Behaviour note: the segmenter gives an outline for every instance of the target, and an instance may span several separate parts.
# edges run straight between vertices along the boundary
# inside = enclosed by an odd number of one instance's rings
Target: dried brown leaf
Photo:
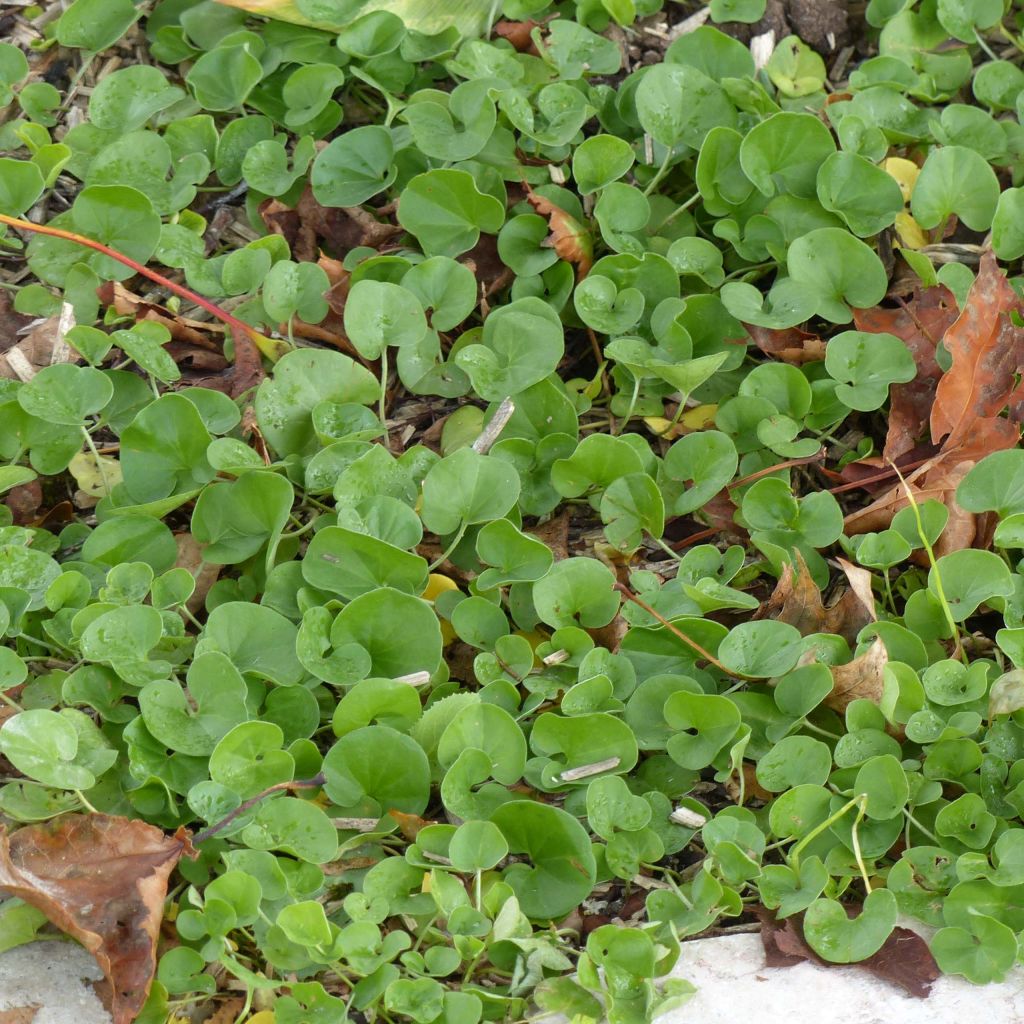
[[[876,619],[870,573],[840,559],[840,564],[850,585],[840,598],[828,607],[824,605],[819,591],[802,556],[797,550],[795,554],[795,566],[786,562],[773,593],[758,611],[757,618],[773,618],[796,627],[804,636],[821,632],[837,634],[852,642],[863,627]]]
[[[40,910],[60,929],[78,940],[96,959],[109,983],[108,1002],[114,1024],[130,1024],[144,1004],[155,972],[157,940],[169,876],[182,856],[193,852],[184,829],[172,838],[147,823],[116,816],[68,814],[48,822],[22,827],[10,835],[0,826],[0,887]]]
[[[170,309],[148,301],[130,291],[118,282],[106,282],[96,291],[102,303],[113,308],[120,315],[133,317],[138,321],[146,320],[159,323],[168,329],[173,340],[217,353],[222,353],[224,327],[219,323],[195,320],[173,313]],[[211,332],[216,337],[210,338]]]
[[[589,272],[593,259],[592,241],[589,232],[574,218],[552,201],[535,193],[527,187],[527,200],[537,213],[548,218],[550,234],[543,244],[550,245],[560,258],[577,266],[577,279],[581,280]]]
[[[888,662],[888,653],[881,638],[876,638],[866,652],[845,665],[829,666],[833,679],[833,689],[831,694],[825,698],[825,705],[842,714],[851,702],[858,699],[866,699],[880,705],[883,691],[883,671]]]
[[[517,52],[539,55],[532,37],[532,30],[538,27],[543,23],[533,20],[515,21],[504,20],[494,23],[493,34],[508,41]]]
[[[61,315],[55,315],[40,321],[19,341],[0,353],[0,378],[28,381],[41,369],[55,362],[78,362],[80,357],[63,341]]]
[[[801,915],[778,919],[767,909],[760,907],[755,910],[762,926],[761,936],[767,966],[774,968],[794,966],[806,961],[825,968],[854,967],[868,972],[904,990],[908,995],[921,999],[927,998],[932,985],[940,976],[940,972],[926,942],[913,931],[900,927],[894,929],[878,952],[867,959],[851,965],[839,965],[823,960],[810,948],[803,935]],[[855,905],[845,905],[846,913],[852,917],[857,915],[861,908]]]
[[[952,365],[938,383],[930,421],[932,439],[935,443],[947,437],[945,447],[950,448],[976,434],[978,421],[996,416],[1007,404],[1016,384],[1015,373],[1019,370],[1024,354],[1024,330],[1014,325],[1010,313],[1024,314],[1024,305],[1014,291],[991,251],[986,251],[981,258],[978,275],[970,291],[963,311],[944,336],[944,343],[952,358]]]
[[[891,385],[889,424],[884,450],[884,457],[894,460],[912,449],[928,423],[936,391],[942,372],[935,359],[936,346],[958,315],[955,299],[945,286],[926,289],[916,288],[908,299],[897,308],[854,309],[854,321],[858,330],[874,333],[890,333],[904,341],[914,358],[918,372],[912,382]]]
[[[759,349],[769,356],[794,365],[801,365],[807,362],[824,360],[826,344],[820,337],[795,327],[782,330],[748,324],[743,325]]]

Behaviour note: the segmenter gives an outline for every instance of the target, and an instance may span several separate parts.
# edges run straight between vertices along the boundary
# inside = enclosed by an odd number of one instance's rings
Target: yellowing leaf
[[[900,157],[891,157],[882,162],[882,167],[899,185],[905,203],[909,201],[915,184],[921,169],[913,161]]]
[[[379,10],[387,11],[400,17],[407,28],[427,34],[437,34],[453,26],[468,37],[480,34],[492,12],[493,0],[367,0],[359,9],[360,15]],[[337,33],[342,30],[350,19],[340,14],[337,20],[307,17],[301,12],[302,5],[293,0],[216,0],[220,3],[266,17]],[[326,11],[327,5],[322,5],[320,9]]]
[[[718,409],[718,404],[702,404],[686,411],[681,417],[679,422],[688,431],[702,430],[713,426]]]
[[[898,213],[895,219],[895,226],[898,238],[903,247],[914,250],[919,249],[928,244],[928,237],[909,212]]]
[[[421,596],[424,600],[433,601],[444,592],[458,589],[457,583],[449,577],[436,573],[429,574],[427,585]]]
[[[72,458],[68,467],[80,490],[91,497],[101,498],[109,494],[111,488],[122,481],[121,467],[118,460],[99,456],[99,461],[89,452],[81,451]]]

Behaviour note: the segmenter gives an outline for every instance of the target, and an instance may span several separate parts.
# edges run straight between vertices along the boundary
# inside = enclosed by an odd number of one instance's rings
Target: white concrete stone
[[[825,969],[808,963],[789,968],[766,969],[759,935],[739,934],[684,943],[680,961],[673,973],[697,985],[698,993],[685,1005],[660,1019],[659,1024],[910,1024],[1022,1024],[1024,1020],[1024,969],[1018,969],[1003,984],[977,987],[960,978],[944,977],[935,982],[928,1000],[913,999],[895,987],[853,967]],[[0,954],[0,1022],[6,1010],[39,1005],[33,1024],[110,1024],[110,1019],[87,982],[102,977],[94,961],[82,948],[67,942],[38,942]]]
[[[697,985],[698,993],[682,1007],[660,1018],[659,1024],[838,1024],[1022,1024],[1024,1020],[1024,969],[1017,968],[1004,983],[978,987],[959,977],[942,977],[935,982],[927,999],[912,998],[891,984],[855,967],[822,968],[810,963],[785,968],[767,969],[759,934],[738,934],[683,943],[681,958],[672,974]]]
[[[77,944],[61,941],[43,941],[17,947],[0,955],[0,1021],[5,1011],[35,1006],[39,1007],[32,1024],[111,1024],[111,1019],[88,982],[102,979],[102,973],[92,956]]]

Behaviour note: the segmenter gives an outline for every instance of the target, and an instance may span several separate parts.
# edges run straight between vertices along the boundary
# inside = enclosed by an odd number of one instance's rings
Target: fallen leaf
[[[0,356],[0,378],[30,381],[41,368],[57,362],[79,362],[79,356],[62,340],[66,329],[62,327],[63,313],[38,321],[21,340],[7,348]]]
[[[283,236],[288,241],[294,260],[316,262],[320,257],[320,242],[324,243],[334,256],[343,256],[352,249],[361,246],[378,248],[403,232],[400,227],[379,219],[371,212],[361,207],[323,207],[316,199],[311,189],[306,188],[295,207],[289,207],[279,200],[271,198],[260,204],[259,213],[268,229]]]
[[[567,506],[559,513],[544,523],[530,528],[527,532],[550,548],[556,562],[569,558],[569,535],[571,519],[570,511]]]
[[[16,338],[19,332],[29,327],[33,318],[15,311],[13,305],[13,293],[5,288],[0,290],[0,352],[4,351],[15,343]]]
[[[231,331],[234,344],[234,364],[231,377],[230,397],[236,399],[258,386],[265,376],[260,353],[251,335],[241,330],[232,327]]]
[[[118,282],[106,282],[96,290],[100,301],[122,316],[132,316],[138,321],[147,320],[159,323],[167,328],[173,340],[217,353],[222,353],[224,326],[214,321],[199,321],[176,314],[166,307],[148,301],[130,291]],[[211,333],[218,337],[211,338]]]
[[[883,689],[883,671],[888,662],[888,653],[881,638],[876,638],[866,652],[844,665],[830,666],[833,679],[833,690],[823,701],[827,706],[840,713],[844,712],[850,703],[858,699],[867,699],[876,704],[881,704]]]
[[[593,260],[593,246],[590,234],[579,222],[551,200],[537,194],[526,185],[526,199],[537,213],[548,218],[550,234],[542,244],[553,248],[560,258],[577,266],[577,280],[582,280],[589,271]]]
[[[917,369],[915,378],[911,382],[891,385],[889,424],[883,454],[886,459],[894,460],[912,449],[928,423],[938,383],[943,374],[935,359],[936,346],[958,315],[955,299],[946,287],[915,288],[908,299],[895,308],[854,309],[854,322],[858,330],[873,333],[889,333],[903,340],[914,358]]]
[[[424,819],[417,815],[401,812],[395,809],[390,809],[386,814],[397,822],[400,831],[407,840],[414,842],[419,831],[426,827],[437,823]]]
[[[3,497],[3,502],[11,511],[13,519],[13,525],[28,525],[37,515],[43,499],[41,483],[37,479],[10,489]]]
[[[210,589],[219,577],[222,566],[204,561],[203,556],[203,547],[194,538],[191,533],[185,532],[174,535],[178,551],[175,567],[185,567],[192,575],[196,582],[195,590],[186,602],[186,607],[193,615],[203,609],[206,597]]]
[[[422,0],[377,0],[369,9],[387,11],[401,19],[406,29],[414,30],[428,35],[438,34],[453,26],[458,27],[465,38],[472,38],[483,31],[493,10],[492,0],[446,0],[442,3],[427,3]],[[308,4],[292,0],[218,0],[218,2],[253,14],[319,29],[337,34],[350,23],[352,10],[361,8],[363,3],[355,7],[333,3],[323,4]]]
[[[108,982],[107,1000],[114,1024],[131,1024],[145,1002],[155,972],[157,940],[169,876],[182,856],[192,854],[191,842],[182,828],[173,838],[145,822],[101,814],[67,814],[48,822],[23,827],[10,834],[0,825],[0,887],[44,913],[53,924],[79,941],[95,957]]]
[[[971,438],[952,448],[941,451],[916,469],[904,475],[904,481],[896,483],[868,505],[847,515],[844,521],[844,531],[849,536],[886,529],[897,512],[909,505],[908,488],[918,503],[932,498],[946,505],[950,514],[949,522],[935,547],[937,553],[944,554],[970,546],[978,535],[977,518],[956,504],[955,493],[960,481],[973,465],[987,454],[1017,446],[1020,429],[1007,419],[993,417],[978,422]]]
[[[940,972],[926,942],[913,931],[900,927],[894,929],[878,952],[866,959],[853,964],[842,965],[823,960],[808,945],[803,934],[801,914],[778,920],[771,911],[759,906],[754,911],[761,923],[761,936],[767,968],[784,968],[808,962],[824,968],[854,968],[866,971],[904,990],[909,995],[923,1000],[928,997],[932,984],[940,977]],[[843,907],[851,918],[860,913],[860,906],[848,904]]]
[[[950,448],[978,433],[978,421],[995,417],[1006,405],[1016,385],[1015,375],[1020,368],[1024,354],[1024,330],[1013,323],[1010,313],[1024,314],[1024,307],[990,250],[982,254],[978,273],[963,310],[944,336],[944,343],[952,358],[952,366],[939,380],[930,419],[932,441],[937,443],[946,437],[945,447]]]
[[[503,20],[495,23],[493,30],[493,35],[508,41],[517,52],[539,55],[532,36],[533,29],[538,27],[543,23],[533,20],[515,21]]]
[[[839,561],[850,586],[833,604],[825,608],[819,591],[801,554],[797,550],[794,564],[786,563],[773,593],[758,611],[755,618],[773,618],[793,626],[805,636],[818,632],[839,634],[852,643],[862,628],[876,619],[874,599],[871,589],[871,573],[841,559]]]
[[[807,362],[823,360],[825,356],[826,343],[818,336],[795,327],[781,330],[768,328],[750,324],[743,324],[745,328],[759,349],[769,356],[794,365],[801,365]]]

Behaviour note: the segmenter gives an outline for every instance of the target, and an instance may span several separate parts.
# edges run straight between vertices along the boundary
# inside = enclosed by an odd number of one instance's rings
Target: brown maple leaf
[[[543,244],[552,247],[560,258],[577,266],[577,280],[582,280],[589,271],[593,261],[593,244],[589,232],[573,217],[552,201],[535,193],[529,186],[524,184],[527,200],[537,213],[548,218],[550,234]]]
[[[938,383],[943,374],[935,358],[937,345],[958,315],[955,299],[947,288],[940,286],[926,289],[915,288],[910,297],[897,308],[853,309],[854,321],[858,330],[873,333],[889,333],[903,340],[915,360],[918,372],[911,382],[891,385],[889,424],[884,449],[884,458],[894,460],[912,449],[928,423]]]
[[[114,1024],[131,1024],[146,1000],[155,973],[157,940],[169,877],[182,855],[192,855],[192,844],[183,829],[171,838],[145,822],[101,814],[65,814],[49,822],[22,827],[10,835],[0,825],[0,888],[42,911],[56,926],[79,941],[96,959],[108,982],[107,1000]]]
[[[800,552],[796,551],[794,557],[795,564],[786,563],[773,593],[757,612],[756,618],[773,618],[793,626],[805,636],[818,632],[839,634],[852,643],[863,627],[876,619],[874,599],[871,589],[871,573],[839,558],[839,562],[850,586],[837,601],[826,607],[823,603],[820,593]]]
[[[825,699],[824,704],[841,714],[844,713],[849,704],[858,699],[866,699],[880,705],[883,692],[883,672],[888,660],[887,650],[881,638],[876,638],[865,652],[846,664],[830,667],[833,680],[833,690]]]
[[[1024,315],[1024,307],[990,250],[981,256],[978,275],[972,286],[963,310],[944,336],[944,343],[952,358],[952,366],[939,380],[930,419],[932,440],[937,443],[946,437],[945,447],[950,448],[976,435],[978,422],[997,416],[1007,404],[1016,384],[1015,374],[1019,371],[1024,355],[1024,330],[1014,324],[1011,314]]]

